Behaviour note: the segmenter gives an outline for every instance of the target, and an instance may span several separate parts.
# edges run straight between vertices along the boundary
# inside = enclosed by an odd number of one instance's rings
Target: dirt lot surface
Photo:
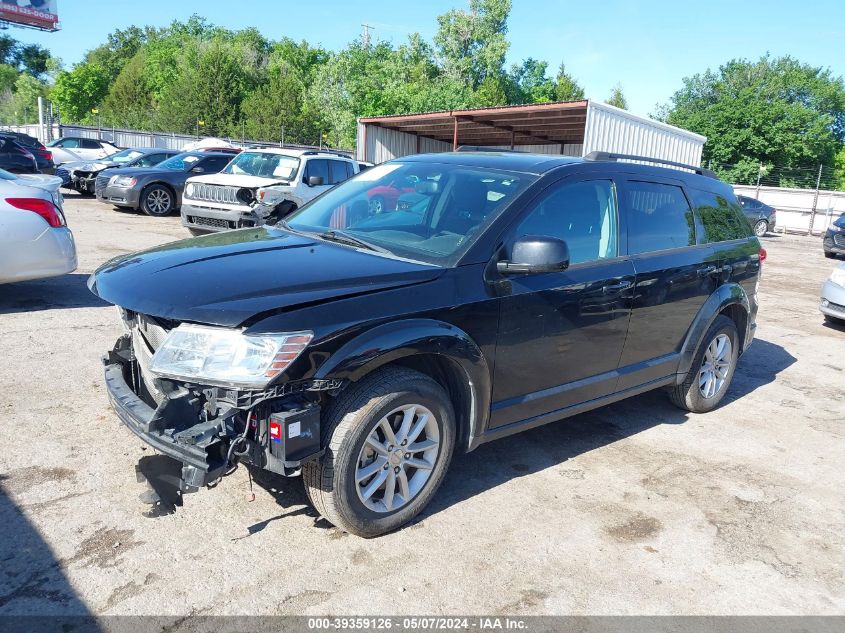
[[[845,329],[825,325],[817,307],[819,286],[832,268],[817,238],[768,237],[757,340],[741,361],[725,405],[706,415],[685,415],[656,392],[482,447],[469,455],[458,456],[434,502],[411,527],[372,541],[349,536],[322,522],[306,503],[300,480],[256,474],[255,501],[249,502],[247,472],[242,468],[213,489],[186,496],[181,507],[153,512],[138,499],[145,486],[136,482],[136,463],[161,479],[168,465],[120,424],[106,401],[100,357],[121,333],[117,311],[89,294],[84,281],[97,265],[116,255],[187,236],[176,218],[157,219],[112,210],[96,202],[69,196],[65,209],[78,243],[80,267],[74,275],[0,288],[0,613],[193,614],[400,614],[404,613],[519,614],[840,614],[845,612],[845,467]]]

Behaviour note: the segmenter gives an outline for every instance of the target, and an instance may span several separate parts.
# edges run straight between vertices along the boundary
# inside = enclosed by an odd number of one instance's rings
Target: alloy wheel
[[[165,191],[161,189],[156,189],[148,193],[146,201],[148,209],[155,214],[162,214],[169,210],[170,206],[170,195]]]
[[[720,334],[707,346],[699,373],[699,389],[702,396],[709,399],[715,396],[723,389],[730,371],[732,359],[732,345],[730,337],[725,334]]]
[[[419,494],[429,479],[439,456],[440,433],[437,421],[433,413],[423,405],[409,404],[396,408],[381,418],[375,425],[365,440],[358,457],[355,474],[355,486],[360,500],[370,510],[380,513],[392,512],[406,505]]]
[[[754,232],[757,237],[762,237],[766,234],[768,227],[768,223],[764,220],[759,220],[754,226]]]

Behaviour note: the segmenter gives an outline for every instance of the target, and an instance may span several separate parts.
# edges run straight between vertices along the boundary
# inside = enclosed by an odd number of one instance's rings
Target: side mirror
[[[557,238],[545,236],[528,235],[518,239],[513,246],[510,260],[497,262],[497,270],[505,275],[559,272],[569,267],[570,254],[566,242]]]
[[[204,168],[200,166],[195,166],[197,167],[193,167],[190,171],[193,173],[204,173],[205,171],[205,169]]]
[[[322,176],[309,176],[307,179],[307,185],[311,187],[316,186],[321,186],[324,184],[324,180]]]

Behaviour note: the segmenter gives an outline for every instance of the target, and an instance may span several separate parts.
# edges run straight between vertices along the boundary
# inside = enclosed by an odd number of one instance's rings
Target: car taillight
[[[765,261],[767,258],[767,253],[765,249],[761,247],[759,253],[759,258],[761,263]]]
[[[39,155],[43,158],[48,161],[52,161],[53,157],[51,152],[46,150],[38,150]]]
[[[63,216],[52,202],[41,198],[6,198],[7,203],[16,208],[23,210],[31,211],[39,215],[47,221],[50,226],[56,228],[64,226],[65,222]]]

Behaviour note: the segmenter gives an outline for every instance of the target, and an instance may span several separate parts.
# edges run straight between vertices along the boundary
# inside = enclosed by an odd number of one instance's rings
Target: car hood
[[[276,184],[288,184],[289,181],[279,178],[272,178],[233,174],[214,173],[191,177],[190,182],[195,183],[203,183],[244,187],[251,188],[255,188],[268,186]]]
[[[287,311],[303,304],[311,304],[429,281],[442,274],[443,268],[393,258],[270,227],[225,232],[172,243],[148,250],[116,258],[101,266],[89,279],[89,288],[101,299],[133,311],[163,318],[232,327],[241,325],[257,316]]]

